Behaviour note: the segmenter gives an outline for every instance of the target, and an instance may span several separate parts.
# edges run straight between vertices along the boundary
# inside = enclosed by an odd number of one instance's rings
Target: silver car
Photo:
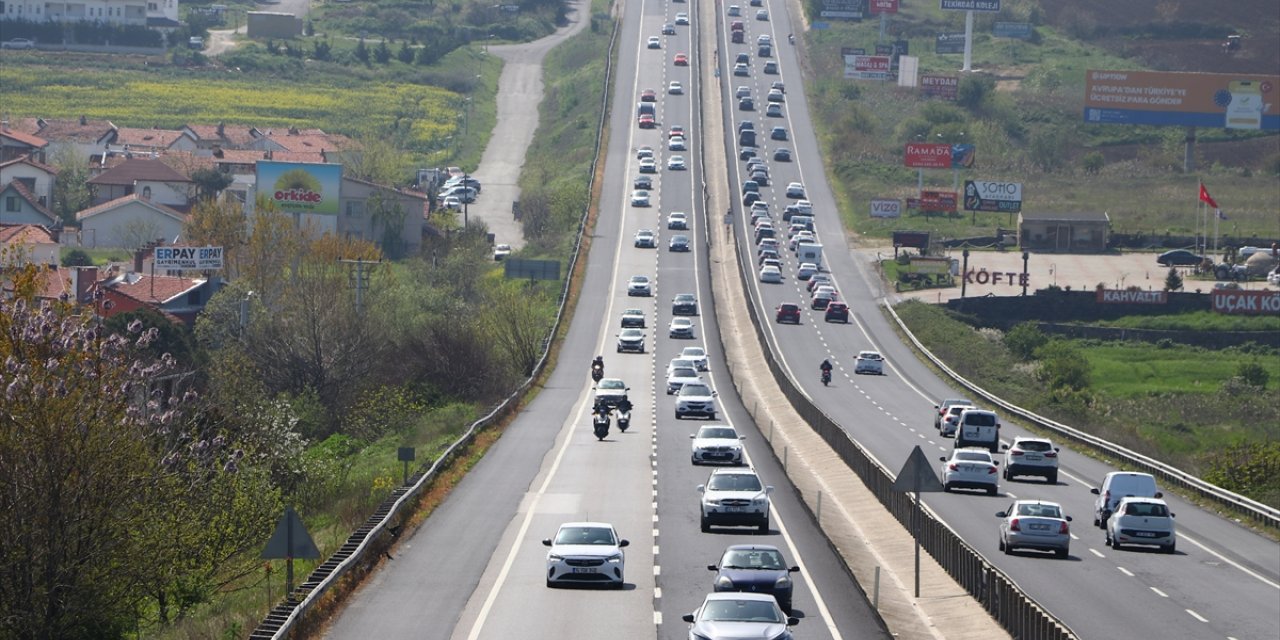
[[[735,465],[740,465],[744,463],[742,441],[746,437],[738,435],[735,429],[728,425],[707,425],[701,427],[696,434],[691,434],[691,464],[719,462]]]
[[[708,594],[699,608],[691,614],[683,616],[683,620],[690,624],[689,639],[722,640],[789,640],[793,638],[789,628],[800,623],[798,618],[785,616],[772,594],[727,592]]]
[[[1053,551],[1057,557],[1064,558],[1068,556],[1071,537],[1068,523],[1073,519],[1069,516],[1065,516],[1060,505],[1056,503],[1036,500],[1016,500],[1005,510],[995,514],[1002,519],[1000,526],[998,548],[1006,554],[1011,554],[1015,548]]]

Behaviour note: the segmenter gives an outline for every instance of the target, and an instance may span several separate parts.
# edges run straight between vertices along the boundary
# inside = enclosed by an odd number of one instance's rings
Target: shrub
[[[1049,339],[1034,322],[1024,322],[1018,324],[1005,334],[1003,342],[1006,348],[1017,357],[1024,361],[1032,360],[1036,350],[1048,343]]]
[[[1183,279],[1174,267],[1171,266],[1166,277],[1164,287],[1165,291],[1177,291],[1183,289]]]
[[[80,249],[71,249],[62,259],[63,266],[71,267],[76,266],[93,266],[93,259],[84,251]]]
[[[1099,152],[1095,151],[1087,154],[1081,159],[1081,165],[1086,174],[1091,175],[1095,175],[1099,173],[1105,165],[1105,161],[1104,156]]]
[[[1239,365],[1235,376],[1241,379],[1247,384],[1260,389],[1265,389],[1269,381],[1269,372],[1260,364],[1256,362],[1247,362]]]
[[[1080,391],[1087,389],[1090,384],[1090,365],[1078,349],[1066,340],[1053,339],[1034,350],[1036,358],[1041,361],[1040,380],[1053,390],[1066,389]]]

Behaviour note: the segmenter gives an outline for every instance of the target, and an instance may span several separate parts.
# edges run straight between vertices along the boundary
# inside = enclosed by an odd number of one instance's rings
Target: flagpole
[[[1213,214],[1214,220],[1214,233],[1213,254],[1214,252],[1215,262],[1219,256],[1218,251],[1219,223],[1221,216],[1221,209],[1216,209]]]

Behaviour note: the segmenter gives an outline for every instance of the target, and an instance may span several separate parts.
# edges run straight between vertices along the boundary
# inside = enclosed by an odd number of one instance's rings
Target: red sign
[[[1105,289],[1098,289],[1097,294],[1097,302],[1103,304],[1166,304],[1168,299],[1165,291],[1117,290]]]
[[[868,4],[869,14],[890,13],[898,14],[899,4],[899,0],[869,0]]]
[[[954,102],[957,98],[959,77],[951,76],[927,74],[920,74],[919,79],[919,84],[922,94]]]
[[[905,166],[911,168],[952,168],[952,149],[950,144],[924,143],[907,143],[905,149]]]
[[[939,212],[956,212],[958,203],[957,192],[934,191],[922,191],[920,200],[921,204],[920,206],[921,210]]]
[[[1280,291],[1258,290],[1245,290],[1215,289],[1211,291],[1212,308],[1215,312],[1239,315],[1280,315]]]

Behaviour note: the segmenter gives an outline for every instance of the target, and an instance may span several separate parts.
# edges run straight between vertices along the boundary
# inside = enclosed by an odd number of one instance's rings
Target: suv
[[[1176,552],[1176,533],[1174,523],[1174,514],[1169,511],[1166,503],[1159,498],[1137,497],[1124,497],[1116,506],[1114,515],[1107,521],[1105,542],[1114,549],[1119,549],[1122,544],[1158,545],[1163,553],[1172,554]]]
[[[849,310],[847,304],[836,301],[828,303],[824,316],[825,322],[832,322],[849,323]]]
[[[697,300],[693,293],[682,293],[675,296],[672,302],[672,315],[687,315],[694,316],[698,315]]]
[[[773,491],[773,487],[763,485],[754,471],[747,469],[719,469],[712,472],[706,484],[697,486],[701,495],[701,532],[709,532],[712,526],[756,526],[759,533],[768,533],[770,505],[768,495]]]
[[[629,388],[623,380],[615,378],[604,378],[595,386],[595,404],[599,405],[602,404],[611,408],[624,400],[628,400],[628,394]]]
[[[1057,483],[1058,464],[1057,454],[1059,450],[1048,438],[1014,437],[1012,444],[1001,446],[1005,451],[1003,478],[1010,481],[1016,476],[1037,476],[1044,477],[1049,485]]]
[[[675,409],[675,417],[679,419],[694,415],[714,420],[716,419],[715,393],[706,383],[684,383],[677,395]]]
[[[1144,473],[1116,471],[1108,473],[1104,478],[1101,487],[1091,489],[1091,493],[1097,495],[1094,510],[1094,524],[1102,528],[1106,528],[1108,520],[1123,498],[1132,497],[1162,498],[1162,493],[1158,491],[1154,476]]]
[[[799,325],[801,319],[800,308],[798,304],[792,303],[782,303],[777,307],[776,320],[777,323],[791,322]]]

